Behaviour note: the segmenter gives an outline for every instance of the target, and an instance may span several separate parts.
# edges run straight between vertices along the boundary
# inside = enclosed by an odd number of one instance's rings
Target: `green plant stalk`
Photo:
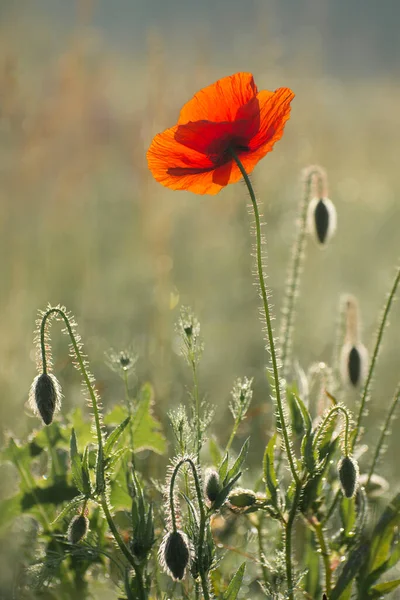
[[[385,306],[379,326],[375,345],[367,377],[362,394],[356,426],[356,434],[354,438],[354,445],[357,443],[361,434],[361,423],[364,415],[365,405],[370,392],[370,389],[373,375],[383,336],[383,334],[388,317],[400,280],[400,268],[399,266],[394,281]]]
[[[230,449],[230,448],[235,437],[242,418],[242,416],[243,412],[241,408],[235,420],[233,428],[229,439],[225,448],[224,456],[226,454],[227,454]]]
[[[302,490],[302,481],[296,482],[295,494],[293,502],[285,528],[285,553],[286,571],[288,590],[288,600],[295,600],[294,594],[293,583],[292,551],[292,531]]]
[[[318,447],[318,443],[320,438],[323,433],[325,428],[330,420],[335,416],[335,413],[340,412],[344,415],[345,421],[345,429],[344,450],[345,456],[348,456],[350,452],[349,438],[350,420],[347,410],[343,406],[339,405],[336,405],[331,408],[322,422],[315,437],[313,441],[313,447],[314,449]]]
[[[188,457],[184,457],[176,464],[171,477],[169,489],[169,496],[170,510],[173,532],[177,532],[176,516],[174,502],[174,488],[178,471],[184,463],[188,463],[191,469],[195,485],[200,515],[199,532],[199,536],[197,554],[197,559],[199,567],[199,572],[204,596],[204,600],[210,600],[207,577],[203,565],[203,549],[205,529],[207,516],[204,506],[203,496],[196,468],[192,460]]]
[[[290,353],[292,345],[292,337],[295,312],[295,306],[298,293],[300,280],[305,253],[307,226],[307,211],[311,195],[311,189],[314,177],[321,176],[319,169],[314,169],[307,174],[304,194],[301,201],[299,213],[300,217],[297,236],[295,242],[292,253],[292,261],[288,273],[286,290],[283,303],[284,309],[282,312],[281,331],[281,359],[283,376],[286,378],[288,374]]]
[[[263,545],[262,527],[262,523],[264,515],[260,515],[258,523],[256,527],[257,531],[258,551],[259,559],[261,566],[263,577],[264,582],[266,586],[269,584],[268,578],[268,571],[264,563],[264,559],[265,553]]]
[[[398,402],[400,398],[400,383],[396,390],[393,398],[384,424],[382,428],[381,433],[375,451],[372,463],[369,471],[367,480],[365,488],[367,489],[374,472],[375,468],[381,452],[385,437],[389,428]]]
[[[134,445],[134,441],[132,428],[133,416],[133,403],[129,393],[128,375],[126,369],[123,372],[123,377],[125,393],[125,400],[128,412],[128,416],[130,417],[129,426],[129,430],[130,444],[132,449],[131,456],[131,463],[134,470],[135,468]]]
[[[324,565],[325,575],[325,592],[328,597],[331,591],[332,579],[332,572],[330,563],[329,558],[329,553],[324,536],[323,527],[321,523],[310,523],[316,535],[317,540],[320,547],[322,560]]]
[[[200,411],[200,402],[198,386],[197,370],[195,357],[191,354],[190,360],[192,368],[193,376],[193,394],[195,405],[196,434],[196,455],[198,464],[200,464],[201,437]]]
[[[77,341],[69,321],[68,317],[62,309],[55,307],[47,310],[42,319],[40,332],[41,340],[41,351],[42,355],[43,373],[47,372],[46,352],[45,343],[45,328],[47,319],[53,314],[58,314],[63,319],[69,335],[81,373],[88,390],[91,400],[95,421],[96,432],[99,449],[102,448],[103,442],[101,429],[100,414],[96,396],[89,376]]]
[[[322,519],[321,524],[323,527],[327,523],[333,514],[335,510],[339,500],[342,493],[341,488],[339,488],[336,493],[333,500],[331,505],[326,514],[324,518]]]
[[[108,505],[107,499],[104,493],[101,499],[101,505],[106,518],[107,522],[120,549],[134,570],[138,582],[138,586],[139,590],[140,600],[146,600],[146,596],[144,588],[143,581],[142,573],[140,567],[136,563],[133,556],[124,542],[114,522],[110,511]]]
[[[261,247],[262,243],[261,226],[258,206],[254,191],[248,175],[234,150],[229,149],[245,181],[249,193],[253,208],[256,226],[257,269],[266,322],[268,343],[271,357],[275,388],[276,400],[285,448],[291,473],[297,485],[300,484],[300,479],[295,466],[295,461],[288,432],[281,394],[278,366],[278,362],[272,326],[271,312],[269,306],[263,270],[262,253]]]

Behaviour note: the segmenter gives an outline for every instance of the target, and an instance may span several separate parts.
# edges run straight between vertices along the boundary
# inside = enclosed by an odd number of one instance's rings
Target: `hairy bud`
[[[71,521],[68,528],[68,539],[71,544],[76,544],[85,538],[87,534],[89,527],[89,522],[86,516],[82,515],[76,515]]]
[[[29,394],[29,402],[31,407],[35,414],[40,415],[44,423],[47,425],[51,424],[55,411],[59,410],[61,405],[61,388],[59,382],[53,374],[43,373],[40,375],[36,376],[31,386]]]
[[[229,508],[234,511],[243,511],[249,508],[255,504],[257,499],[256,494],[252,490],[240,488],[235,488],[228,496],[228,502]]]
[[[186,534],[179,530],[177,530],[166,534],[163,539],[158,554],[161,566],[174,580],[182,580],[185,574],[186,568],[188,567],[191,555],[190,543]]]
[[[357,463],[354,459],[349,456],[344,456],[339,462],[338,467],[339,477],[343,493],[347,498],[352,498],[357,490],[358,486],[359,469]]]
[[[221,486],[218,472],[213,469],[207,469],[205,476],[205,484],[204,488],[206,497],[210,503],[214,502],[218,495],[221,489]]]
[[[314,198],[309,202],[307,219],[309,232],[313,235],[318,244],[322,246],[326,244],[334,234],[336,229],[337,219],[336,209],[331,200],[325,197],[320,198]]]
[[[362,384],[366,377],[368,362],[368,352],[365,346],[360,342],[354,345],[348,343],[344,344],[341,354],[341,373],[343,382],[349,384],[354,387],[357,387]]]

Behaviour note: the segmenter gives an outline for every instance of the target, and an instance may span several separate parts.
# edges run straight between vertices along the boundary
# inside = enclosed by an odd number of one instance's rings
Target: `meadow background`
[[[295,353],[305,370],[315,361],[331,362],[340,294],[353,292],[360,301],[364,343],[371,350],[380,311],[399,257],[400,185],[398,158],[400,154],[400,45],[395,24],[400,11],[396,2],[383,2],[377,14],[376,2],[293,1],[127,1],[0,1],[0,398],[1,442],[9,430],[22,437],[40,425],[26,407],[28,390],[35,373],[33,331],[38,309],[61,302],[74,314],[106,408],[123,398],[121,382],[105,363],[105,351],[133,346],[138,353],[137,382],[152,381],[156,394],[155,412],[168,433],[167,410],[185,399],[191,377],[179,355],[174,327],[181,304],[190,305],[200,319],[205,345],[200,371],[200,389],[217,408],[215,428],[224,443],[231,433],[226,424],[230,389],[236,376],[254,377],[254,400],[250,416],[239,434],[238,445],[251,431],[249,465],[258,468],[273,416],[263,372],[266,360],[258,315],[258,297],[253,282],[246,190],[240,183],[211,198],[167,190],[152,180],[144,156],[154,134],[174,124],[180,108],[200,87],[240,70],[253,72],[259,90],[288,86],[297,93],[283,139],[255,169],[253,179],[267,224],[268,272],[278,324],[301,186],[301,169],[316,162],[327,169],[330,195],[338,211],[338,234],[323,252],[309,239],[296,325]],[[399,305],[394,309],[378,366],[365,441],[376,439],[380,423],[399,378]],[[54,367],[65,394],[63,410],[83,405],[80,382],[68,359],[66,341],[53,325]],[[399,436],[393,435],[383,468],[394,492],[398,487]],[[142,452],[142,467],[162,478],[165,463]],[[3,475],[0,494],[6,496],[10,486]],[[347,401],[352,407],[355,397],[349,393]]]

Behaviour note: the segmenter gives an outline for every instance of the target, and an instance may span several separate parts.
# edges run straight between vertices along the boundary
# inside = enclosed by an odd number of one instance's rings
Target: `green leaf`
[[[214,510],[216,510],[222,506],[222,505],[225,501],[228,495],[234,486],[236,482],[240,477],[241,476],[241,472],[239,472],[234,478],[230,480],[228,484],[224,486],[220,492],[218,494],[212,505]]]
[[[214,437],[215,436],[211,436],[209,440],[209,450],[212,462],[214,466],[216,466],[220,464],[222,459],[222,454],[218,444]]]
[[[268,443],[265,450],[263,460],[263,470],[265,482],[268,490],[271,497],[272,503],[276,508],[278,501],[277,492],[278,484],[275,471],[274,460],[274,456],[277,433],[275,433],[271,438]]]
[[[56,523],[65,516],[67,515],[74,510],[81,504],[85,501],[85,496],[83,495],[78,495],[65,505],[61,512],[60,512],[51,524],[53,525]]]
[[[348,600],[351,594],[352,585],[356,578],[368,554],[369,544],[363,544],[352,551],[341,572],[335,586],[331,592],[328,600]]]
[[[372,588],[371,588],[369,597],[372,599],[378,599],[384,595],[389,593],[395,589],[400,586],[400,579],[394,580],[378,584]]]
[[[147,449],[159,454],[164,454],[166,450],[166,440],[163,434],[161,433],[162,429],[161,424],[154,417],[152,413],[152,408],[154,401],[154,393],[151,384],[145,384],[141,390],[139,398],[139,404],[132,419],[132,423],[133,445],[136,452]]]
[[[89,466],[89,446],[86,446],[84,452],[82,459],[82,473],[83,487],[83,491],[86,496],[90,497],[92,492],[92,488],[90,479]]]
[[[226,485],[231,479],[235,477],[240,470],[242,465],[246,458],[249,448],[250,438],[247,438],[243,445],[237,458],[232,467],[228,471],[223,481],[223,485]]]
[[[343,532],[346,537],[352,534],[356,521],[357,514],[355,504],[355,498],[350,498],[342,497],[340,505],[340,512],[343,525]]]
[[[293,392],[293,395],[296,402],[300,410],[306,432],[310,433],[312,429],[312,420],[309,412],[308,409],[302,400],[297,394]]]
[[[398,493],[386,508],[375,527],[371,540],[371,544],[370,555],[368,565],[368,573],[371,573],[379,568],[387,559],[390,553],[393,539],[396,529],[400,522],[400,493]]]
[[[122,434],[126,428],[130,421],[129,415],[125,420],[116,427],[108,436],[105,442],[104,447],[104,457],[106,458],[110,456],[115,445]]]
[[[246,565],[245,561],[238,569],[232,579],[228,587],[223,595],[223,600],[236,600],[241,587],[245,570]]]
[[[85,487],[83,479],[82,468],[82,462],[78,450],[77,445],[77,441],[74,429],[73,427],[71,433],[70,446],[70,450],[71,468],[72,476],[74,483],[78,489],[81,493],[85,493]]]
[[[228,459],[229,461],[228,453],[226,453],[219,467],[219,476],[221,481],[223,481],[225,480],[228,468]]]
[[[104,466],[104,461],[103,456],[104,456],[102,443],[98,448],[96,464],[96,494],[102,494],[105,490]]]

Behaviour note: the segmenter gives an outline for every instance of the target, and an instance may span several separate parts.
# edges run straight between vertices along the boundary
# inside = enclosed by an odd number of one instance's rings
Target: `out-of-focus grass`
[[[37,426],[37,421],[23,415],[28,389],[35,372],[32,332],[37,311],[48,303],[64,303],[75,315],[106,406],[122,396],[118,380],[104,367],[104,351],[111,346],[118,349],[134,342],[139,353],[138,377],[151,379],[157,390],[157,414],[162,415],[186,395],[187,376],[175,346],[173,325],[179,303],[191,304],[201,319],[206,347],[200,375],[201,388],[218,408],[217,416],[222,425],[232,382],[237,375],[254,376],[256,389],[253,419],[247,423],[255,437],[251,448],[259,455],[259,442],[265,442],[272,406],[266,407],[267,390],[262,373],[266,360],[258,317],[258,300],[251,273],[252,263],[245,188],[240,184],[228,188],[216,197],[203,197],[169,191],[155,183],[148,172],[144,155],[154,133],[174,123],[180,107],[198,88],[237,70],[251,69],[260,89],[288,85],[296,92],[291,119],[275,151],[257,166],[253,177],[267,223],[268,272],[277,318],[281,305],[299,195],[301,168],[317,161],[327,169],[331,196],[338,210],[338,230],[335,239],[324,252],[309,244],[297,320],[295,351],[304,369],[315,361],[330,361],[335,337],[336,310],[341,292],[351,292],[358,296],[363,317],[364,341],[371,349],[377,320],[398,259],[399,203],[400,180],[398,175],[400,87],[392,79],[338,81],[326,77],[303,48],[286,67],[275,66],[264,39],[248,41],[237,42],[237,51],[229,56],[205,58],[203,38],[191,61],[166,54],[161,35],[149,34],[149,43],[141,56],[122,55],[104,46],[92,30],[81,29],[60,48],[55,30],[47,40],[39,25],[32,24],[29,32],[14,25],[0,29],[0,418],[4,427],[22,434]],[[397,334],[400,316],[396,306],[379,365],[368,429],[372,440],[398,378]],[[65,392],[65,406],[82,403],[80,383],[67,358],[66,340],[54,329],[55,367]],[[400,448],[393,439],[392,452]]]

